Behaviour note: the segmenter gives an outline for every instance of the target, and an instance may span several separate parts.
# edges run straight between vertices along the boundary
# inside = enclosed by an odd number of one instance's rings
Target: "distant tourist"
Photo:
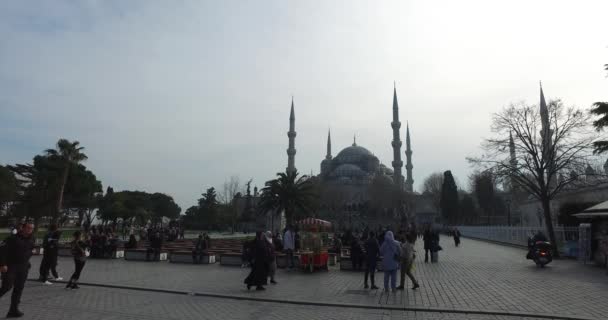
[[[400,257],[400,243],[394,239],[393,231],[386,231],[385,236],[384,242],[380,248],[380,253],[383,257],[382,262],[382,266],[384,273],[384,291],[389,293],[389,279],[390,281],[390,289],[395,292],[396,288],[396,272],[399,267]]]
[[[265,235],[266,237],[268,249],[268,256],[269,254],[268,261],[268,275],[270,278],[270,283],[273,284],[278,284],[275,280],[275,275],[277,267],[275,246],[273,240],[272,233],[271,231],[267,231]]]
[[[125,244],[125,248],[128,249],[136,249],[138,246],[138,242],[134,234],[131,234],[129,237],[129,241]]]
[[[160,232],[158,230],[150,239],[149,244],[150,242],[150,246],[148,249],[146,253],[146,260],[149,261],[156,261],[160,260],[160,254],[163,240]],[[150,259],[150,253],[154,256]]]
[[[2,272],[2,284],[0,290],[0,298],[12,289],[11,302],[7,318],[23,317],[23,313],[18,308],[30,266],[29,261],[32,255],[32,251],[34,247],[34,241],[32,236],[32,232],[34,227],[32,223],[28,222],[17,227],[18,233],[12,234],[1,243],[0,248],[0,272]]]
[[[354,271],[358,271],[361,269],[364,257],[363,256],[363,251],[361,246],[361,242],[359,238],[356,234],[354,234],[351,241],[350,252],[352,267]]]
[[[374,233],[370,231],[367,239],[365,243],[366,261],[366,268],[364,278],[364,288],[367,289],[368,287],[368,276],[371,283],[371,289],[374,290],[379,288],[375,284],[375,272],[379,254],[380,247]]]
[[[423,234],[423,239],[425,254],[425,263],[428,263],[429,257],[429,253],[431,249],[432,239],[432,234],[431,230],[429,226],[427,226]]]
[[[244,281],[248,290],[255,285],[257,291],[266,290],[263,286],[267,284],[268,270],[268,257],[269,259],[267,242],[263,233],[259,231],[256,233],[256,237],[253,241],[253,250],[251,264],[251,272]]]
[[[416,238],[416,233],[412,234],[407,234],[405,240],[402,242],[401,247],[400,285],[397,289],[403,290],[405,285],[405,276],[407,275],[413,283],[412,289],[416,289],[419,288],[419,285],[413,274],[413,270],[415,257],[415,252],[414,245]]]
[[[284,235],[283,247],[285,251],[286,255],[287,263],[288,268],[290,269],[294,268],[293,255],[295,248],[295,235],[293,231],[293,227],[289,224],[286,231]]]
[[[453,235],[455,246],[458,247],[460,243],[460,239],[461,235],[460,231],[456,228],[453,231]]]
[[[196,264],[200,264],[202,261],[202,256],[203,258],[205,252],[208,248],[204,236],[201,234],[199,234],[198,238],[195,243],[195,245],[192,252],[193,263]]]
[[[82,269],[83,269],[86,261],[86,248],[87,246],[85,242],[81,241],[81,231],[76,231],[73,235],[73,239],[71,243],[71,248],[73,259],[74,257],[75,270],[66,286],[66,289],[79,289],[77,283],[80,277]]]
[[[60,234],[55,224],[50,224],[48,233],[44,236],[42,245],[43,251],[43,257],[40,266],[39,271],[40,275],[39,279],[46,285],[51,285],[52,283],[48,280],[49,272],[51,272],[55,280],[60,281],[64,279],[59,276],[56,269],[58,257],[58,250]]]

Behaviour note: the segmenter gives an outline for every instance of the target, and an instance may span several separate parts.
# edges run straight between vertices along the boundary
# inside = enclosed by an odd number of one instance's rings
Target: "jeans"
[[[80,276],[81,272],[84,267],[85,263],[85,261],[77,260],[79,259],[74,259],[75,266],[75,270],[71,277],[70,281],[74,280],[78,280]]]
[[[384,273],[384,288],[387,292],[389,288],[389,277],[390,279],[391,285],[390,289],[395,290],[396,286],[396,279],[397,271],[396,269],[394,270],[385,270]]]
[[[428,262],[429,257],[429,253],[430,249],[425,248],[424,251],[425,249],[425,262]]]

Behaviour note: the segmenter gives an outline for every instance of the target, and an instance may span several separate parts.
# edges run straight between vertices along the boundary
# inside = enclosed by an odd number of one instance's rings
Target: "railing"
[[[539,228],[529,227],[499,226],[457,226],[462,236],[481,239],[488,240],[520,246],[527,247],[528,238],[538,232]],[[572,227],[556,226],[554,229],[558,248],[561,254],[565,256],[574,257],[578,256],[578,240],[579,232],[577,227]],[[542,231],[547,234],[545,230]]]

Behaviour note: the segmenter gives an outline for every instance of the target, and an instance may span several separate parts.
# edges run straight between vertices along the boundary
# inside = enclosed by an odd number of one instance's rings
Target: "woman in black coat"
[[[264,285],[267,285],[268,270],[268,266],[270,258],[268,245],[262,233],[263,232],[256,232],[256,239],[254,239],[252,256],[251,271],[244,282],[247,286],[248,291],[252,286],[256,286],[256,290],[265,290]]]

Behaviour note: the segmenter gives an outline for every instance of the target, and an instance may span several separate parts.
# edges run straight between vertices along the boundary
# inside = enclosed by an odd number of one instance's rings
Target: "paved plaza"
[[[525,258],[525,250],[465,238],[460,248],[455,248],[449,238],[443,236],[439,264],[425,264],[420,242],[415,274],[422,285],[418,291],[407,290],[387,295],[378,290],[363,290],[363,274],[332,269],[328,272],[309,274],[279,270],[277,276],[278,285],[269,287],[265,292],[247,291],[242,282],[249,269],[216,265],[197,265],[124,261],[120,260],[89,260],[80,279],[84,284],[79,291],[66,291],[60,283],[47,287],[35,281],[28,282],[23,299],[23,307],[27,319],[61,319],[76,318],[99,319],[337,319],[537,319],[531,315],[547,314],[586,319],[606,319],[608,315],[608,277],[603,269],[584,265],[572,260],[558,260],[541,270]],[[63,277],[68,277],[74,268],[70,259],[62,257],[58,268]],[[32,259],[30,278],[37,277],[40,256]],[[8,309],[8,296],[0,301],[0,313]],[[376,274],[377,283],[381,286],[382,274]],[[99,288],[98,284],[117,286]],[[122,290],[116,287],[132,287]]]

